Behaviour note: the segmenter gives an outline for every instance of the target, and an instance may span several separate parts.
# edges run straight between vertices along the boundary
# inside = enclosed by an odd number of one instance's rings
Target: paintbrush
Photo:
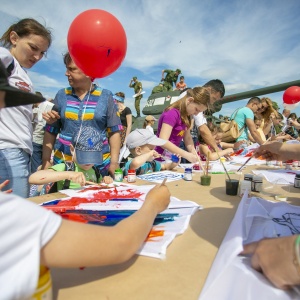
[[[255,150],[252,154],[244,163],[237,171],[238,173],[255,155],[256,151]],[[263,145],[271,139],[271,137],[270,137],[261,145]]]
[[[160,186],[166,185],[165,184],[167,180],[167,177],[165,177]]]
[[[98,183],[90,181],[86,181],[86,184],[93,185],[100,185],[100,183]]]
[[[218,156],[219,160],[220,161],[223,168],[229,180],[230,182],[231,180],[231,179],[227,170],[222,160],[221,159],[221,158],[217,149],[215,149]]]
[[[199,165],[203,171],[205,176],[205,169],[201,161],[201,160],[196,151],[194,147],[193,150],[194,153],[197,157],[199,164]]]
[[[206,159],[206,175],[208,175],[209,165],[209,160],[210,152],[208,152]]]

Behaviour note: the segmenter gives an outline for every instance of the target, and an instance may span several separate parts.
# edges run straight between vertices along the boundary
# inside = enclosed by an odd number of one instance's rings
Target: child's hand
[[[157,152],[154,150],[152,150],[148,153],[146,154],[149,154],[147,161],[152,161],[156,158],[161,157],[161,155]]]
[[[68,179],[74,182],[75,183],[77,183],[81,185],[82,186],[84,186],[86,182],[86,179],[83,173],[81,172],[70,171],[66,171],[66,172],[68,176],[66,179]]]
[[[170,202],[170,196],[171,196],[168,188],[164,185],[156,185],[155,187],[150,190],[146,196],[145,200],[145,204],[148,203],[154,206],[158,214],[159,213],[161,212],[167,208]]]
[[[176,155],[178,158],[178,162],[173,162],[172,160],[171,167],[172,169],[176,167],[180,164],[181,160],[181,156],[177,154],[173,154]]]
[[[10,181],[8,180],[6,180],[0,184],[0,192],[2,189],[3,188],[7,185],[8,185]],[[6,194],[11,193],[12,193],[12,189],[9,189],[9,190],[2,192],[4,193],[8,193]]]
[[[104,176],[102,180],[102,183],[109,184],[113,183],[113,181],[112,177],[108,176]]]

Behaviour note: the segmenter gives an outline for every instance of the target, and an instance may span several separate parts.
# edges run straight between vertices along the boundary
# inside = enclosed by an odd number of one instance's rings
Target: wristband
[[[299,234],[295,241],[294,246],[294,258],[293,262],[296,268],[299,275],[300,277],[300,236]]]

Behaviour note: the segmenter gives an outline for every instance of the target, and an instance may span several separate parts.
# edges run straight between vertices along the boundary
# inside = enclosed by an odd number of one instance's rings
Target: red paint
[[[63,200],[59,202],[56,206],[65,206],[63,207],[73,206],[73,207],[83,203],[99,203],[97,202],[105,203],[111,199],[120,198],[120,199],[125,198],[139,198],[139,197],[144,194],[134,189],[129,189],[121,191],[119,191],[116,188],[112,189],[102,189],[99,191],[89,196],[89,198],[75,197],[73,197],[67,200]],[[99,188],[95,187],[91,187],[84,190],[99,190]]]

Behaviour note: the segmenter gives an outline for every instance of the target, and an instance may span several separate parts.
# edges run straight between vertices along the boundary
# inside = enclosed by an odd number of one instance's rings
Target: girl
[[[119,92],[114,95],[114,99],[116,100],[119,110],[120,117],[123,128],[121,132],[120,131],[121,137],[121,148],[125,142],[128,135],[131,131],[132,123],[132,114],[131,109],[124,104],[125,96],[126,95],[122,92]]]
[[[150,132],[154,134],[154,131],[153,126],[155,122],[156,121],[158,120],[151,115],[149,115],[145,117],[145,120],[143,126],[144,129],[148,129]]]
[[[206,157],[207,157],[209,153],[209,160],[216,160],[223,156],[228,156],[232,153],[234,152],[233,149],[234,144],[224,143],[224,146],[222,140],[223,133],[220,127],[214,126],[216,125],[212,125],[211,124],[210,129],[215,140],[219,150],[218,153],[210,146],[204,143],[204,140],[199,135],[200,147],[199,145],[200,154],[201,152],[200,157],[202,161],[206,161]],[[226,149],[223,149],[223,147],[227,147]]]
[[[33,115],[32,110],[32,105],[21,106],[6,108],[1,111],[0,128],[1,135],[0,142],[0,183],[9,178],[10,182],[4,189],[12,189],[14,194],[27,198],[29,195],[29,186],[28,179],[30,172],[30,157],[32,154],[32,125],[31,123]],[[25,69],[29,69],[35,65],[45,54],[51,44],[52,39],[51,32],[38,22],[36,20],[27,18],[20,21],[10,26],[0,39],[2,47],[0,47],[0,59],[3,63],[9,74],[9,84],[31,93],[34,93],[32,83]]]
[[[180,156],[185,158],[192,163],[198,160],[192,137],[189,129],[191,126],[191,117],[198,114],[200,112],[204,111],[208,108],[210,99],[210,94],[205,88],[199,87],[195,87],[195,88],[187,90],[180,94],[178,100],[165,109],[165,110],[160,117],[158,127],[157,136],[161,138],[169,141],[176,146],[171,149],[167,149],[167,144],[163,147],[173,153],[179,154]],[[179,148],[180,142],[183,140],[188,152]],[[161,155],[164,151],[162,147],[156,147],[156,151]]]

